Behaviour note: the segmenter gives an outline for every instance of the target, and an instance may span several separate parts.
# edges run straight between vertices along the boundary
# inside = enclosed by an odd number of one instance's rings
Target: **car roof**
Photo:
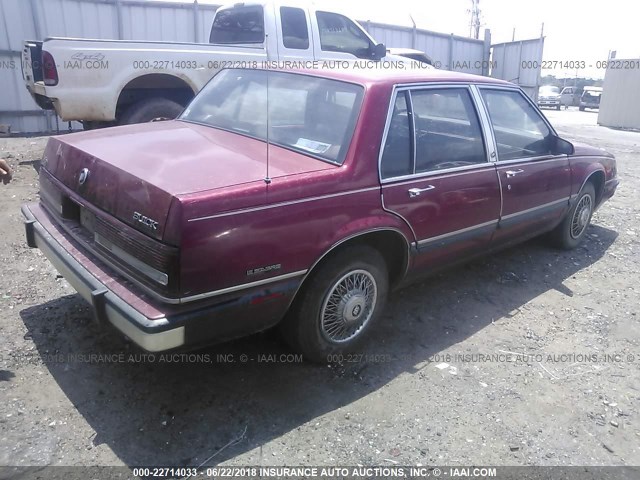
[[[303,74],[360,84],[364,86],[383,85],[392,86],[402,84],[433,83],[470,83],[489,84],[514,87],[514,84],[503,80],[483,76],[436,69],[431,67],[422,69],[398,68],[385,67],[393,62],[362,61],[359,68],[327,68],[327,67],[339,65],[341,61],[333,62],[329,60],[315,62],[322,68],[312,69],[288,69],[280,68],[275,71]]]

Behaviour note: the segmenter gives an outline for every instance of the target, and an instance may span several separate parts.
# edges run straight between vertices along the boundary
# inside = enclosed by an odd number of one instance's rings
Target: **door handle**
[[[421,189],[417,188],[408,189],[409,197],[412,198],[419,196],[423,192],[435,189],[434,185],[429,185],[425,188]]]
[[[508,170],[505,172],[508,179],[522,173],[524,173],[524,170],[520,169],[516,170]]]

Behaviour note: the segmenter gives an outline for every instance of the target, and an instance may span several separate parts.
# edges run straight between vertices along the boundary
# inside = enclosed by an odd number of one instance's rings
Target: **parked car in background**
[[[406,48],[387,48],[388,54],[395,56],[399,56],[404,57],[429,65],[433,66],[433,60],[425,52],[418,50]]]
[[[220,72],[193,100],[178,120],[142,124],[52,137],[46,147],[40,171],[41,202],[24,205],[27,244],[38,248],[93,307],[99,322],[110,323],[145,350],[160,351],[230,339],[278,325],[290,345],[311,360],[326,362],[330,356],[354,349],[381,315],[389,290],[448,266],[548,232],[561,248],[574,248],[582,241],[594,210],[615,193],[618,182],[614,157],[602,150],[564,140],[519,87],[499,80],[438,70],[314,71],[301,72],[231,69]]]
[[[579,109],[581,111],[585,111],[585,109],[599,109],[600,102],[603,89],[602,87],[597,87],[587,86],[583,88],[583,92],[580,98]]]
[[[574,96],[576,92],[576,88],[572,86],[568,86],[563,88],[561,92],[561,104],[566,108],[574,105]]]
[[[54,111],[64,121],[81,121],[86,129],[175,118],[210,78],[224,67],[260,68],[266,62],[354,61],[359,60],[410,62],[406,57],[387,55],[384,45],[376,43],[356,21],[342,14],[315,8],[312,3],[298,4],[285,1],[237,3],[219,8],[213,20],[208,44],[168,42],[48,38],[43,41],[26,41],[23,48],[23,73],[26,87],[40,108]]]
[[[561,93],[559,88],[555,86],[548,85],[539,87],[538,95],[538,99],[537,103],[539,107],[543,107],[554,108],[560,111],[561,103]]]

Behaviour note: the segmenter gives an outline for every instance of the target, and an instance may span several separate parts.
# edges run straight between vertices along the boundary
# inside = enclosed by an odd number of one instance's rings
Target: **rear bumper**
[[[168,325],[168,319],[150,319],[125,302],[111,291],[70,254],[63,247],[44,227],[36,218],[32,210],[34,205],[24,205],[21,210],[25,218],[25,223],[27,242],[30,247],[40,249],[45,256],[82,297],[93,306],[97,320],[101,322],[105,320],[109,322],[143,349],[151,352],[164,351],[185,345],[185,326],[165,329]]]
[[[296,279],[277,285],[270,285],[267,291],[267,298],[272,300],[265,300],[265,289],[251,289],[233,298],[226,297],[213,304],[194,303],[183,306],[156,303],[111,272],[107,268],[81,252],[69,237],[51,221],[50,215],[36,203],[22,206],[25,224],[27,242],[31,248],[39,248],[45,256],[82,297],[93,306],[96,319],[101,324],[109,323],[143,349],[150,352],[159,352],[183,347],[214,343],[231,339],[265,329],[277,323],[284,314],[299,283]]]

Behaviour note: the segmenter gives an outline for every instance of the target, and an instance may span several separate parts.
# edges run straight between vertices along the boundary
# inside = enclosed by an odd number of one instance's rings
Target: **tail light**
[[[53,56],[49,52],[42,50],[42,63],[43,77],[45,85],[50,86],[54,86],[58,84],[58,74],[56,65]]]
[[[172,296],[178,293],[179,254],[178,249],[140,235],[136,238],[123,232],[103,219],[90,213],[86,209],[81,209],[80,216],[80,222],[83,226],[90,224],[89,228],[94,234],[94,248],[103,253],[107,254],[110,259],[135,276],[135,278],[159,292]],[[83,221],[83,214],[92,217],[90,222]]]

